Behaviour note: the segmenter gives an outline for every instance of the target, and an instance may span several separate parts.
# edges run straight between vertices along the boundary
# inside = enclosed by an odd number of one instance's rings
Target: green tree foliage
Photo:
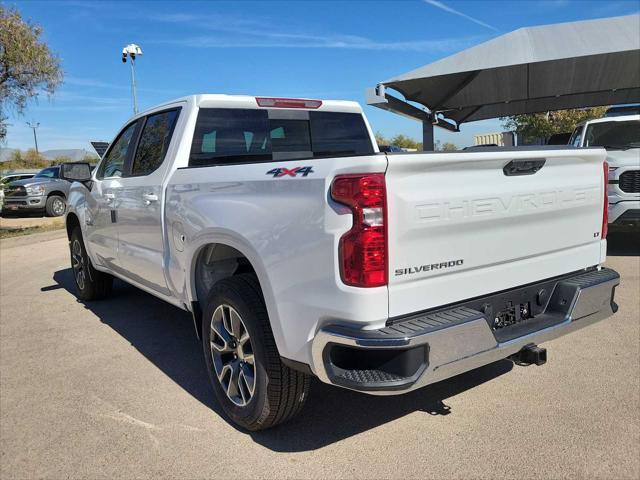
[[[10,159],[0,164],[3,170],[12,171],[10,170],[33,169],[38,169],[50,166],[52,162],[35,151],[35,149],[31,149],[24,152],[17,150],[13,152]]]
[[[396,145],[402,148],[421,150],[422,144],[409,137],[402,134],[397,134],[399,135],[394,136],[390,141],[392,145]]]
[[[43,91],[49,95],[53,94],[62,82],[63,73],[59,58],[53,54],[46,43],[40,39],[42,32],[42,28],[23,19],[17,10],[0,5],[0,141],[6,137],[6,108],[12,108],[19,114],[23,113],[29,100],[35,98]]]
[[[385,138],[381,132],[377,131],[375,134],[375,138],[376,142],[379,146],[382,145],[388,145],[389,140]]]
[[[446,151],[456,151],[459,149],[458,148],[454,143],[450,142],[446,142],[437,148],[437,150]]]
[[[379,131],[375,133],[375,139],[378,145],[394,145],[402,148],[411,149],[422,150],[422,143],[418,142],[411,138],[402,134],[398,134],[391,138],[387,138]]]
[[[59,156],[54,159],[49,159],[38,153],[34,149],[30,149],[25,152],[18,150],[12,152],[11,158],[4,162],[0,163],[0,170],[5,171],[27,170],[40,169],[59,164],[77,161],[67,156]],[[89,163],[92,165],[96,165],[99,159],[96,155],[87,155],[80,161]]]
[[[602,117],[608,107],[596,107],[594,108],[561,110],[543,113],[525,114],[506,117],[502,118],[503,126],[506,130],[514,131],[529,140],[540,138],[546,139],[555,134],[572,132],[578,123],[590,119]]]

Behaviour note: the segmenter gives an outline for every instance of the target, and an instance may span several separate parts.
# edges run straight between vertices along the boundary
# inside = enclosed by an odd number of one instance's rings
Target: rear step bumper
[[[324,382],[367,393],[385,395],[404,393],[514,355],[526,347],[551,340],[611,316],[618,308],[614,301],[614,291],[620,280],[618,273],[610,269],[604,268],[561,278],[556,282],[543,312],[535,317],[508,327],[519,336],[508,335],[493,329],[485,313],[463,305],[447,310],[413,316],[378,330],[359,330],[343,326],[327,326],[320,330],[313,339],[312,352],[315,373]],[[536,284],[526,287],[535,291]],[[540,283],[548,287],[548,281]]]

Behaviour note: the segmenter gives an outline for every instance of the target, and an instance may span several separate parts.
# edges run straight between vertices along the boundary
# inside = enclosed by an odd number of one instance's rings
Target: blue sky
[[[38,138],[40,150],[59,148],[90,148],[89,140],[110,140],[132,113],[129,65],[121,63],[121,50],[127,43],[138,43],[145,51],[136,64],[139,104],[142,109],[178,96],[195,93],[218,93],[356,100],[363,105],[374,130],[389,136],[401,133],[420,139],[421,129],[419,123],[365,105],[365,89],[385,80],[520,27],[628,14],[640,11],[640,0],[577,1],[561,0],[464,1],[444,0],[370,1],[207,2],[4,1],[5,6],[16,6],[24,16],[44,27],[44,38],[61,59],[65,73],[65,83],[52,99],[43,98],[31,103],[22,117],[10,113],[7,148],[32,148],[33,136],[25,121],[39,121]],[[472,143],[472,135],[502,130],[498,119],[465,124],[459,134],[436,129],[436,138],[462,147]]]

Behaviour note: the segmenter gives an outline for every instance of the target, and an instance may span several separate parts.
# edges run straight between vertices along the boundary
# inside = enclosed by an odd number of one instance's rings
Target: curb
[[[37,243],[45,242],[62,238],[66,238],[67,234],[66,229],[62,228],[61,229],[49,232],[35,233],[26,235],[3,239],[0,240],[0,248],[1,250],[25,246]]]

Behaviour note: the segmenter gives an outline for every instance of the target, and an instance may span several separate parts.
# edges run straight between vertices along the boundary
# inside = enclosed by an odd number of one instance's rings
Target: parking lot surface
[[[545,366],[518,367],[505,360],[403,396],[371,397],[314,382],[311,395],[301,417],[277,429],[255,433],[243,433],[226,422],[214,400],[189,315],[121,282],[116,283],[112,300],[85,304],[76,301],[65,238],[0,249],[0,478],[294,478],[640,478],[640,267],[638,239],[610,240],[609,266],[621,272],[622,282],[616,293],[620,311],[612,318],[547,344],[549,360]]]

